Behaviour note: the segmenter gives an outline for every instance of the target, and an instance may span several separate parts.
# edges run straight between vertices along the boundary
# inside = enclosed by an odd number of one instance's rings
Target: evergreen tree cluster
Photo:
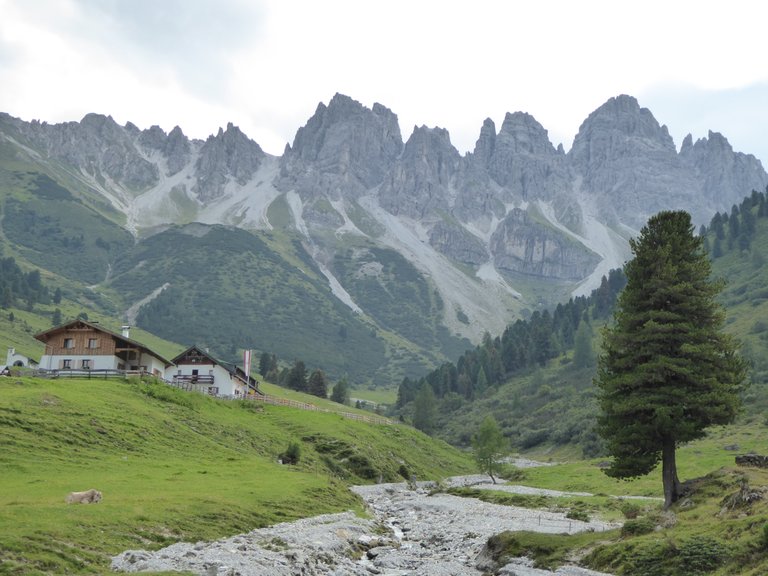
[[[22,301],[30,311],[36,303],[50,304],[49,288],[42,283],[40,272],[36,270],[24,273],[12,257],[7,258],[0,258],[0,307],[6,309],[17,305]]]
[[[704,239],[704,247],[713,259],[719,258],[727,251],[737,250],[746,252],[750,249],[756,230],[756,220],[762,218],[768,218],[768,208],[766,204],[768,188],[763,192],[752,191],[751,195],[745,197],[740,205],[734,204],[730,212],[716,213],[711,220],[709,227],[702,226],[698,234]]]
[[[264,379],[268,381],[290,389],[314,395],[320,398],[328,398],[329,390],[329,382],[323,370],[316,369],[308,375],[305,363],[300,360],[296,360],[291,368],[285,367],[280,371],[278,367],[278,359],[274,353],[263,352],[260,356],[259,363],[259,372]],[[348,404],[350,398],[349,389],[346,379],[342,378],[334,387],[331,394],[331,400],[344,404]]]
[[[554,311],[535,311],[528,320],[519,319],[507,327],[501,337],[492,338],[487,332],[481,344],[460,356],[456,364],[447,362],[421,379],[414,380],[405,377],[398,390],[397,407],[401,408],[415,400],[426,382],[432,390],[436,398],[442,398],[452,392],[470,400],[482,396],[486,389],[497,387],[514,374],[537,365],[542,366],[551,359],[574,347],[580,324],[595,319],[604,319],[609,317],[616,299],[626,282],[622,270],[611,270],[608,277],[603,276],[600,287],[594,290],[589,297],[583,296],[572,298],[565,304],[558,304]]]

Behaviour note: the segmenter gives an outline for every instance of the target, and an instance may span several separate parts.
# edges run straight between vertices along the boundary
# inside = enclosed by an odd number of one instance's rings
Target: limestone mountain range
[[[754,156],[734,151],[724,136],[714,131],[694,142],[689,135],[678,150],[666,127],[631,96],[612,97],[584,120],[568,152],[550,142],[546,128],[525,112],[507,113],[499,129],[490,118],[482,124],[474,150],[463,155],[453,146],[445,128],[417,126],[404,142],[396,114],[380,103],[369,107],[338,93],[327,104],[321,103],[281,156],[270,155],[232,123],[204,141],[187,138],[179,126],[167,133],[156,126],[143,130],[130,123],[120,127],[111,117],[90,113],[79,122],[52,124],[0,115],[0,156],[35,164],[85,202],[118,222],[139,241],[172,226],[196,223],[230,226],[253,232],[285,231],[296,236],[326,280],[333,295],[356,315],[369,314],[355,296],[350,279],[375,280],[385,265],[374,257],[378,248],[394,251],[407,260],[439,296],[440,322],[454,335],[476,341],[486,330],[495,335],[519,315],[573,294],[587,294],[611,268],[620,267],[629,255],[628,241],[654,212],[665,209],[687,209],[697,224],[707,223],[716,211],[728,211],[748,193],[768,186],[768,175]],[[161,285],[146,288],[147,295]]]

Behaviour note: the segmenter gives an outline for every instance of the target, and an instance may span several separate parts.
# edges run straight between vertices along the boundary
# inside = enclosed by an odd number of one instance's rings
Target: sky
[[[491,118],[499,129],[507,112],[524,111],[534,116],[548,131],[551,142],[569,150],[580,125],[590,113],[614,95],[630,94],[668,128],[678,148],[688,132],[696,139],[706,137],[709,130],[722,133],[737,151],[756,155],[768,169],[768,70],[766,28],[768,5],[761,0],[647,0],[643,2],[580,0],[41,0],[0,0],[0,110],[27,121],[35,119],[52,123],[79,120],[89,112],[111,115],[120,125],[130,121],[143,130],[157,124],[167,132],[177,125],[190,137],[203,139],[231,121],[266,151],[279,156],[322,101],[326,105],[337,91],[371,108],[378,101],[397,114],[404,141],[417,125],[446,128],[460,153],[472,151],[484,119]]]

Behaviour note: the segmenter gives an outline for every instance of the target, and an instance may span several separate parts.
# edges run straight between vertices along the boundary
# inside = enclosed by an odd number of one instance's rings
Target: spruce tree
[[[327,383],[325,375],[323,371],[319,369],[315,369],[309,377],[307,392],[320,398],[327,398]]]
[[[293,367],[288,374],[286,383],[288,388],[303,392],[307,390],[307,382],[306,369],[304,364],[301,360],[296,360]]]
[[[588,322],[580,322],[575,334],[574,341],[574,348],[573,363],[575,367],[579,369],[594,366],[595,358],[592,342],[592,331]]]
[[[349,403],[350,399],[350,393],[348,384],[346,378],[341,378],[336,384],[333,388],[330,399],[335,402],[345,405]]]
[[[413,423],[414,427],[428,434],[432,432],[435,424],[436,414],[436,398],[432,388],[428,382],[424,381],[414,401],[414,412]]]
[[[647,474],[661,461],[666,508],[679,499],[680,489],[675,456],[676,447],[683,443],[702,437],[707,426],[732,422],[740,406],[739,394],[745,379],[745,363],[737,354],[736,343],[723,332],[724,312],[714,298],[722,290],[722,282],[710,279],[711,264],[703,250],[701,237],[694,236],[690,215],[684,211],[660,212],[650,219],[637,238],[629,242],[635,258],[626,264],[627,285],[619,297],[613,326],[605,329],[596,382],[600,408],[598,429],[613,460],[606,472],[610,477],[629,478]]]

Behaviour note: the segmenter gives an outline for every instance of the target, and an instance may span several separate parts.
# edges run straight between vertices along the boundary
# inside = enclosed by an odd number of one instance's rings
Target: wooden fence
[[[125,378],[132,377],[150,377],[152,375],[146,371],[140,370],[95,369],[72,369],[50,370],[22,368],[11,368],[11,375],[19,376],[52,379],[63,378],[96,379]]]
[[[12,370],[12,374],[18,376],[31,376],[41,378],[70,378],[93,379],[126,378],[132,376],[144,377],[152,375],[144,371],[106,370],[101,369],[81,370],[74,369],[58,370],[34,370],[30,369]],[[315,405],[298,401],[270,396],[254,394],[248,395],[245,400],[280,406],[286,406],[303,410],[337,414],[345,418],[379,425],[391,425],[397,422],[380,416],[346,412],[341,412],[319,407]],[[189,390],[179,383],[160,379],[167,384],[177,388]],[[216,395],[216,397],[224,399],[243,399],[243,396],[230,396]]]
[[[346,412],[340,412],[319,407],[315,405],[288,399],[274,397],[265,395],[261,396],[256,395],[248,396],[247,400],[251,401],[262,402],[267,404],[290,407],[305,410],[336,414],[349,419],[356,420],[372,424],[385,425],[392,425],[394,421],[380,416]]]

